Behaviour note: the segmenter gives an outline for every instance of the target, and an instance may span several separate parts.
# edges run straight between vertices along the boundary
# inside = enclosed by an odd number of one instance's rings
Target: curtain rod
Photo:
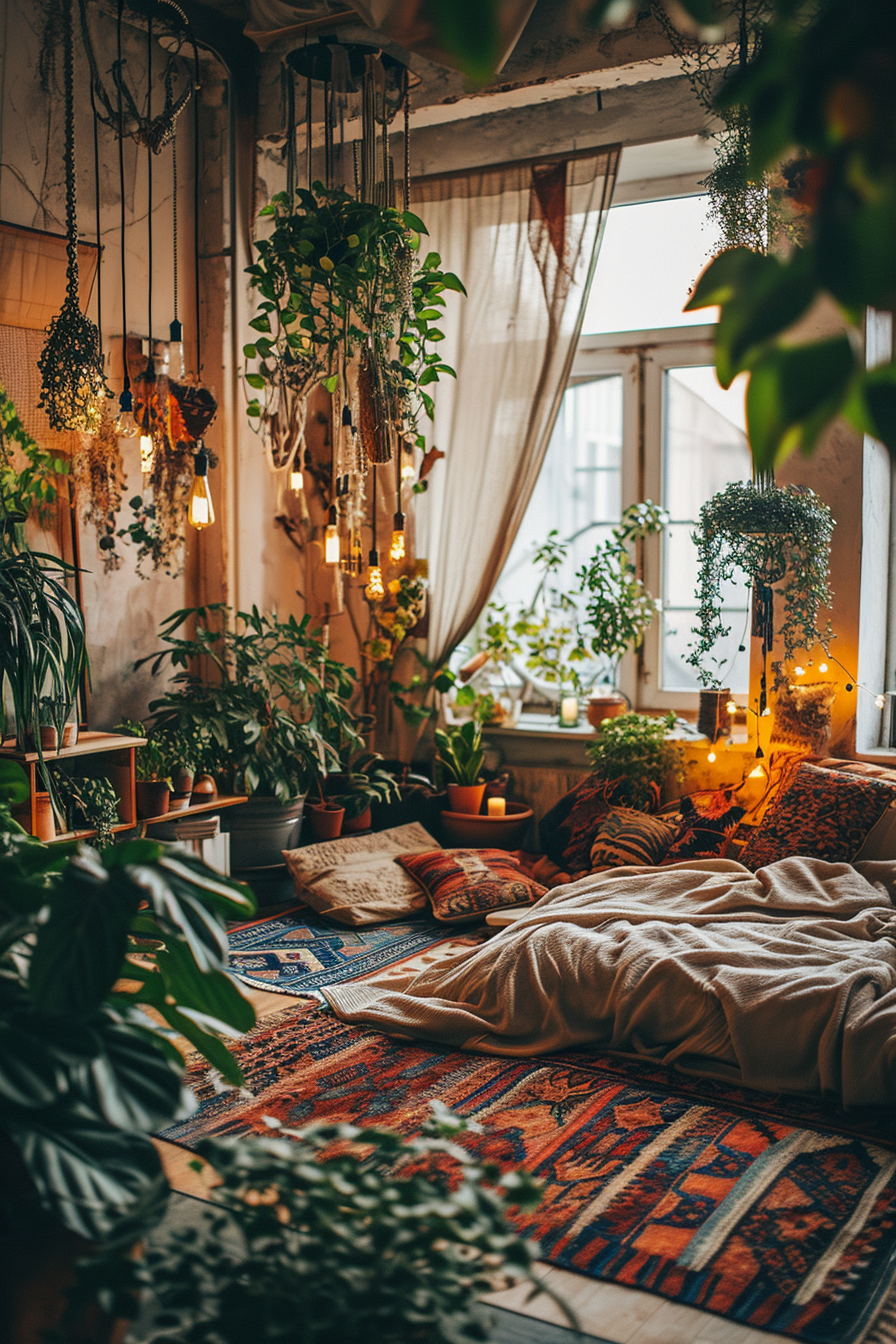
[[[620,142],[583,149],[577,149],[565,152],[560,151],[549,154],[474,166],[448,171],[413,175],[411,179],[412,186],[416,183],[430,183],[441,180],[449,180],[479,173],[483,174],[510,170],[516,168],[536,167],[545,164],[589,158],[602,154],[620,153],[623,147]]]

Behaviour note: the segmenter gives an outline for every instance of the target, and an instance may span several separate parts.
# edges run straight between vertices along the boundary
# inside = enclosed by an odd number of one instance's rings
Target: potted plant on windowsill
[[[752,634],[762,640],[763,670],[761,679],[759,713],[765,712],[768,692],[766,662],[778,640],[782,656],[771,663],[776,690],[788,682],[785,666],[801,650],[809,652],[819,644],[826,652],[831,635],[830,625],[818,629],[819,612],[833,602],[829,584],[830,545],[834,522],[830,510],[810,488],[761,481],[734,483],[708,501],[701,510],[695,537],[699,564],[697,625],[687,662],[695,668],[704,687],[719,690],[721,661],[715,654],[716,644],[731,633],[722,618],[722,587],[740,571],[753,591]]]
[[[607,720],[600,726],[593,740],[588,742],[586,749],[594,775],[609,780],[626,779],[630,787],[631,805],[638,809],[652,811],[662,802],[669,788],[683,779],[683,753],[681,745],[670,736],[676,722],[673,712],[659,718],[630,712]]]
[[[231,864],[237,872],[283,866],[282,851],[297,844],[307,790],[337,762],[327,739],[337,723],[352,724],[349,702],[355,688],[354,673],[332,657],[306,617],[283,621],[255,609],[235,613],[223,604],[177,611],[162,625],[161,636],[166,648],[137,664],[150,662],[155,673],[169,663],[177,670],[168,693],[150,704],[153,735],[195,742],[203,763],[225,788],[250,795],[248,803],[229,810],[225,820],[231,836]],[[193,637],[181,633],[188,621],[196,621]]]
[[[456,727],[435,730],[437,761],[447,782],[449,811],[477,815],[481,809],[486,784],[480,779],[484,760],[484,750],[482,746],[482,725],[477,721],[471,719]]]

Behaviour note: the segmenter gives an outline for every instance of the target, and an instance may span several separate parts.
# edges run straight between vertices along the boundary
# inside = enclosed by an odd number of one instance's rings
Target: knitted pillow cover
[[[469,921],[495,909],[534,902],[546,893],[546,889],[523,873],[519,861],[504,851],[492,849],[451,849],[399,855],[396,860],[420,885],[429,897],[434,917],[446,923]]]

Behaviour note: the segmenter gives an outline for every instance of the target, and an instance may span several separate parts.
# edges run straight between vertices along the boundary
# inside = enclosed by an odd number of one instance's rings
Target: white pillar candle
[[[489,797],[487,801],[488,813],[489,817],[504,817],[506,814],[506,803],[504,797],[498,796]]]
[[[579,704],[577,696],[565,696],[561,699],[560,706],[560,726],[577,726],[579,715]]]

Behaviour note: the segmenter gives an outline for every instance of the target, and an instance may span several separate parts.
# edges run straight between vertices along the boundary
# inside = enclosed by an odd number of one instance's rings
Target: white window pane
[[[584,320],[583,333],[592,334],[705,324],[718,321],[718,309],[709,308],[690,313],[682,312],[695,282],[710,258],[717,232],[708,219],[708,196],[697,196],[616,206],[609,210],[595,276]]]
[[[702,505],[733,481],[750,479],[751,462],[744,421],[744,379],[738,378],[728,391],[719,386],[712,366],[669,368],[664,373],[663,402],[663,501],[673,520],[663,539],[663,644],[661,686],[664,691],[686,691],[699,689],[697,674],[685,663],[695,618],[698,566],[692,535]],[[731,636],[718,644],[715,653],[723,662],[722,682],[739,694],[748,690],[748,652],[739,653],[739,644],[749,645],[745,635],[749,598],[744,576],[738,572],[723,590],[723,622],[733,628]]]

